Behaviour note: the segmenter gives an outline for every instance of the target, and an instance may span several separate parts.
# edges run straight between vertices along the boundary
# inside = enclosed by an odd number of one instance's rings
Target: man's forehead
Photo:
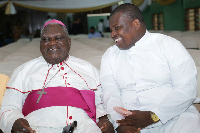
[[[116,24],[119,23],[121,22],[119,21],[125,21],[123,20],[127,19],[127,15],[123,14],[120,12],[113,14],[113,16],[111,16],[110,20],[109,18],[109,23],[111,23],[111,22]]]
[[[44,29],[48,29],[56,27],[62,27],[60,24],[52,23],[50,24],[49,24],[45,27],[44,28]]]
[[[117,17],[115,16],[119,17],[125,14],[120,11],[117,12],[116,12],[110,16],[110,20],[112,17]]]
[[[51,30],[59,31],[63,31],[63,27],[61,25],[57,24],[50,24],[46,26],[43,31],[46,32],[53,31]]]
[[[124,17],[126,17],[126,15],[120,12],[117,12],[111,16],[109,20],[109,21],[114,20],[116,21]]]
[[[49,25],[47,25],[51,27],[45,27],[45,28],[42,33],[41,35],[44,37],[47,36],[54,36],[67,34],[64,32],[64,30],[62,26],[56,27],[58,26],[54,26]]]

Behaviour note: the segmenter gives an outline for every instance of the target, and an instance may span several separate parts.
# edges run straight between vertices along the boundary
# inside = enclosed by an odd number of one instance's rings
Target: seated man
[[[102,89],[102,97],[106,110],[111,115],[108,115],[113,124],[116,129],[117,133],[129,133],[127,132],[136,133],[140,132],[143,133],[200,133],[200,115],[196,108],[191,104],[195,101],[197,92],[196,83],[196,68],[195,63],[190,55],[182,44],[174,38],[161,34],[148,32],[142,13],[138,7],[130,3],[126,3],[120,5],[111,12],[109,23],[111,31],[111,38],[115,41],[116,45],[111,46],[104,54],[101,61],[100,78]]]
[[[2,105],[0,112],[0,127],[3,132],[8,133],[36,133],[63,133],[63,128],[77,120],[77,126],[74,130],[74,133],[99,133],[103,132],[108,133],[113,132],[112,124],[104,117],[105,113],[101,105],[100,94],[98,89],[100,89],[99,82],[99,73],[96,68],[87,62],[69,55],[71,43],[66,26],[60,21],[54,19],[46,23],[41,31],[40,49],[42,56],[32,60],[18,67],[14,72],[7,85],[7,89],[3,98]],[[96,123],[96,118],[99,118],[99,128]],[[105,130],[110,126],[112,130],[108,131]]]
[[[100,33],[99,32],[95,32],[95,29],[93,25],[91,28],[90,26],[90,34],[89,32],[88,37],[89,39],[97,37],[100,38],[102,37]]]

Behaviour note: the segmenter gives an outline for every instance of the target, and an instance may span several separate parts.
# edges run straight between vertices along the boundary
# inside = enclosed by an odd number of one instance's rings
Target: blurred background
[[[67,25],[70,34],[76,35],[77,34],[88,34],[90,26],[94,26],[98,32],[98,24],[102,18],[103,22],[103,29],[104,37],[109,37],[109,29],[106,25],[110,13],[114,8],[123,3],[133,3],[139,7],[143,14],[148,30],[180,31],[195,31],[200,30],[200,0],[125,0],[121,1],[117,0],[53,0],[0,0],[0,35],[1,43],[0,47],[9,43],[16,41],[20,38],[27,37],[31,38],[39,36],[39,32],[47,19],[56,19],[60,20]]]
[[[67,26],[72,42],[70,53],[70,55],[83,59],[91,63],[98,69],[100,69],[101,58],[104,52],[111,46],[115,44],[113,40],[110,37],[109,22],[108,22],[110,13],[112,10],[121,4],[126,3],[132,3],[139,7],[142,13],[149,32],[155,32],[164,34],[175,38],[180,41],[187,50],[194,60],[197,68],[197,84],[198,92],[197,96],[200,100],[200,0],[121,0],[47,0],[0,0],[0,74],[4,74],[10,77],[15,68],[24,63],[34,58],[41,56],[40,49],[40,31],[46,21],[53,19],[57,19],[63,22]],[[101,34],[101,37],[95,37],[93,36]],[[95,38],[89,38],[89,34],[93,37]],[[89,29],[93,26],[93,30]]]

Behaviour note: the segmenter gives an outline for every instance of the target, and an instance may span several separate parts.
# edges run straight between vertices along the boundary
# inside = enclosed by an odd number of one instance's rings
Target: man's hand
[[[132,126],[118,126],[116,130],[117,132],[118,133],[140,133],[140,128],[137,129],[136,127]]]
[[[104,116],[100,118],[99,117],[99,121],[97,125],[98,125],[102,132],[103,133],[114,133],[114,131],[115,133],[114,128],[112,124],[108,119],[107,116]]]
[[[117,120],[117,123],[119,123],[119,126],[129,126],[133,127],[132,126],[137,128],[141,128],[141,129],[146,127],[154,123],[151,118],[151,116],[150,111],[141,111],[135,110],[137,111],[130,111],[133,113],[130,115],[125,117],[125,119],[119,120]]]
[[[36,132],[34,129],[33,131],[29,124],[27,120],[22,118],[18,118],[20,119],[17,119],[14,123],[12,127],[12,132],[10,133],[36,133]]]

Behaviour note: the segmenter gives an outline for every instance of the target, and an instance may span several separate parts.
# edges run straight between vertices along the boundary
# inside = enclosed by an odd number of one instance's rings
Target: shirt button
[[[72,116],[69,116],[70,121],[72,118]]]

